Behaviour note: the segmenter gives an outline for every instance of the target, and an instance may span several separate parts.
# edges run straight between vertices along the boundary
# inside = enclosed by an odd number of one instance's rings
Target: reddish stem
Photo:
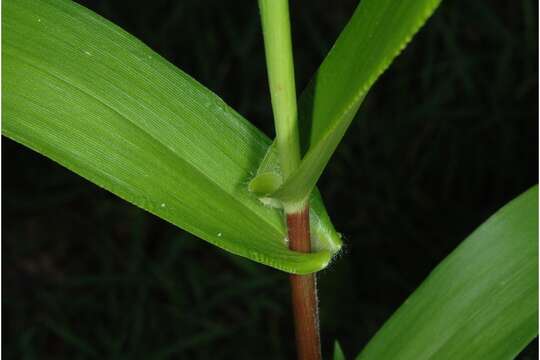
[[[296,341],[299,360],[318,360],[322,359],[321,352],[319,330],[318,302],[317,298],[316,279],[315,274],[303,275],[292,275],[291,273],[290,278],[292,297],[292,303],[294,316]],[[287,218],[289,245],[291,250],[302,252],[311,252],[311,246],[309,224],[309,207],[307,206],[299,212],[287,214]]]

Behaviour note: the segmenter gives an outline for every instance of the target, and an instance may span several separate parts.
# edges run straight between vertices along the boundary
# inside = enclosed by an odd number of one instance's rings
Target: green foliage
[[[345,356],[338,341],[335,341],[334,346],[333,360],[345,360]]]
[[[307,273],[323,269],[342,243],[327,216],[319,196],[312,197],[312,231],[317,239],[315,248],[320,252],[302,254],[290,251],[285,243],[286,231],[280,211],[265,206],[247,190],[247,183],[254,174],[270,143],[266,137],[214,94],[124,31],[88,10],[72,2],[56,0],[47,1],[9,0],[3,3],[2,41],[3,59],[2,76],[3,134],[47,156],[80,175],[132,203],[228,251],[288,272]]]
[[[3,68],[5,96],[3,102],[5,108],[3,134],[51,158],[104,188],[224,249],[285,271],[297,273],[313,272],[325,267],[342,242],[327,217],[317,192],[312,200],[312,228],[318,253],[304,255],[289,251],[284,242],[286,232],[279,212],[261,205],[246,189],[268,147],[268,140],[245,120],[216,96],[126,33],[80,6],[62,1],[35,2],[12,0],[4,5],[7,20],[2,24],[7,37],[2,43],[6,63]],[[304,201],[350,122],[367,90],[439,3],[427,0],[408,7],[405,2],[373,7],[368,1],[362,3],[302,98],[304,114],[310,113],[310,143],[314,143],[296,173],[286,179],[287,183],[299,180],[304,184],[299,187],[283,186],[273,195],[288,202]],[[269,181],[254,181],[250,186],[257,191],[273,189],[281,182],[279,173]],[[357,59],[371,47],[374,55],[366,64]],[[282,197],[280,193],[292,190],[295,195]],[[366,15],[378,20],[371,23],[365,21]],[[387,30],[398,22],[392,33]]]
[[[474,232],[442,262],[384,325],[356,359],[371,359],[512,359],[538,334],[538,186],[535,186],[509,203],[492,216]]]
[[[382,74],[439,5],[440,0],[418,0],[414,1],[402,0],[363,0],[308,86],[299,101],[299,120],[301,128],[300,135],[303,139],[306,152],[297,170],[283,180],[285,182],[268,194],[268,187],[258,188],[256,184],[251,184],[254,191],[267,197],[272,197],[288,203],[300,202],[309,195],[357,112],[365,96],[378,77]]]
[[[299,106],[304,155],[300,168],[285,180],[268,139],[215,95],[125,32],[80,6],[62,1],[5,0],[3,25],[3,134],[47,156],[115,194],[224,249],[285,271],[303,273],[321,270],[339,249],[341,241],[329,220],[317,190],[311,198],[312,227],[317,253],[304,255],[289,251],[284,243],[285,230],[281,213],[272,207],[279,206],[279,201],[299,202],[310,192],[352,120],[370,87],[436,8],[440,1],[420,1],[362,0],[354,15],[300,100]],[[461,244],[429,277],[384,326],[360,355],[358,359],[489,358],[511,358],[537,334],[537,288],[538,189],[534,188],[502,209]],[[93,354],[93,350],[67,328],[50,326],[51,330],[82,351]],[[247,184],[257,173],[249,189],[263,196],[260,201],[247,191]],[[344,358],[337,342],[333,358]]]

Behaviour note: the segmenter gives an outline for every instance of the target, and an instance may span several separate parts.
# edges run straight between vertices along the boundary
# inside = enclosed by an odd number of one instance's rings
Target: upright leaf
[[[254,192],[290,203],[299,202],[306,198],[315,185],[323,170],[345,133],[368,91],[377,79],[382,74],[439,5],[440,0],[362,0],[349,22],[299,100],[299,119],[301,128],[300,132],[306,152],[298,169],[277,186],[261,188],[255,183],[251,186]]]
[[[383,326],[356,359],[400,359],[404,360],[441,359],[513,359],[538,333],[538,187],[537,185],[509,203],[492,216],[473,233],[441,263]]]
[[[345,360],[345,356],[338,341],[335,341],[334,346],[333,360]]]
[[[312,231],[316,236],[319,253],[303,254],[290,251],[285,243],[286,232],[281,213],[260,203],[247,189],[248,182],[254,174],[270,143],[268,139],[214,94],[121,29],[79,5],[66,0],[4,0],[2,4],[2,76],[3,134],[47,156],[89,180],[144,209],[226,250],[285,271],[295,273],[308,273],[324,268],[341,243],[324,210],[320,197],[312,197]]]

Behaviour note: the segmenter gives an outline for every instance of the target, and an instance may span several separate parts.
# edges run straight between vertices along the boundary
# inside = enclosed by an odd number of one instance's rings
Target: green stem
[[[296,96],[288,4],[288,0],[259,0],[271,97],[276,131],[276,141],[281,170],[285,179],[298,168],[301,159],[297,113]],[[291,275],[290,280],[298,359],[305,360],[320,360],[321,358],[316,281],[316,274],[308,275]],[[287,222],[289,243],[291,250],[303,252],[311,252],[311,246],[309,224],[309,208],[307,199],[293,204],[283,203]]]
[[[298,128],[296,95],[289,14],[288,0],[259,0],[259,3],[263,32],[268,75],[276,133],[276,139],[281,168],[284,178],[288,177],[298,166],[301,160]]]

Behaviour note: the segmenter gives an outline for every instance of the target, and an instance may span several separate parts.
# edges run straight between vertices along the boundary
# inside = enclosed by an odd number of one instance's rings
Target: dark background
[[[340,341],[348,357],[356,355],[379,328],[439,262],[494,211],[538,181],[538,5],[534,0],[470,1],[446,1],[373,88],[318,184],[336,228],[345,235],[345,254],[319,276],[323,351],[327,357],[335,339]],[[179,358],[202,359],[274,359],[295,357],[287,275],[222,251],[121,200],[41,156],[4,138],[2,142],[2,251],[3,356],[7,359],[156,359]],[[80,2],[137,36],[163,56],[207,86],[273,138],[273,130],[257,4],[253,1],[136,1],[126,2],[98,0]],[[292,1],[292,18],[298,90],[303,89],[353,11],[356,1]],[[520,355],[521,360],[539,357],[536,341]]]

